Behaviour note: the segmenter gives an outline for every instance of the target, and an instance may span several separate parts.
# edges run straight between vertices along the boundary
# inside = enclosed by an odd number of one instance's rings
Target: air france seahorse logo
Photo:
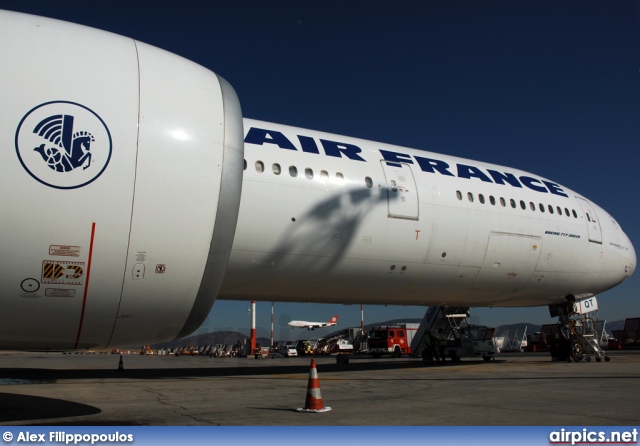
[[[17,128],[15,141],[18,158],[27,172],[39,182],[48,186],[61,189],[70,189],[82,187],[94,181],[104,172],[110,160],[112,148],[111,135],[104,121],[92,110],[80,104],[66,101],[55,101],[39,105],[28,112],[23,118]]]

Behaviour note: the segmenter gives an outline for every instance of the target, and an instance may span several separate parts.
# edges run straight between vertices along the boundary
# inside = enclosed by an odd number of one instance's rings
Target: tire
[[[400,348],[397,345],[394,349],[393,354],[392,352],[392,357],[396,358],[400,358],[402,355]]]

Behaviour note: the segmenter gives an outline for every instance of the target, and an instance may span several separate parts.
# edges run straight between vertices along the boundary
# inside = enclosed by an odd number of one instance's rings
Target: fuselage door
[[[602,236],[601,227],[597,216],[593,208],[589,202],[582,198],[576,197],[578,202],[582,208],[585,214],[586,221],[588,232],[590,242],[598,243],[602,244]]]
[[[389,166],[385,160],[381,161],[387,184],[388,206],[388,217],[393,218],[398,218],[415,220],[419,220],[418,193],[416,183],[411,168],[409,164],[401,163],[394,163]]]

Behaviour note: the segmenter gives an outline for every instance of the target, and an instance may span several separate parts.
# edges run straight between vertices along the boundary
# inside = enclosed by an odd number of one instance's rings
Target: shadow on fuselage
[[[272,252],[266,260],[267,264],[279,264],[284,257],[291,254],[300,256],[299,260],[303,262],[302,268],[306,262],[311,263],[316,271],[327,271],[337,266],[336,260],[342,258],[353,243],[355,238],[364,222],[377,206],[382,204],[386,206],[388,201],[386,189],[357,188],[338,194],[334,194],[314,206],[302,215],[298,217],[280,237],[275,244]],[[304,260],[310,256],[314,257],[309,260]]]

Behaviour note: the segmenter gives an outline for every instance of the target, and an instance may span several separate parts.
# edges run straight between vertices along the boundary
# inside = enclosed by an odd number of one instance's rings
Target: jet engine
[[[140,345],[152,339],[158,342],[184,336],[198,328],[210,311],[224,275],[236,228],[243,173],[243,136],[241,107],[233,88],[216,74],[181,57],[137,41],[91,28],[36,16],[0,11],[0,59],[2,63],[0,90],[0,252],[2,256],[0,272],[0,349],[77,349]]]

